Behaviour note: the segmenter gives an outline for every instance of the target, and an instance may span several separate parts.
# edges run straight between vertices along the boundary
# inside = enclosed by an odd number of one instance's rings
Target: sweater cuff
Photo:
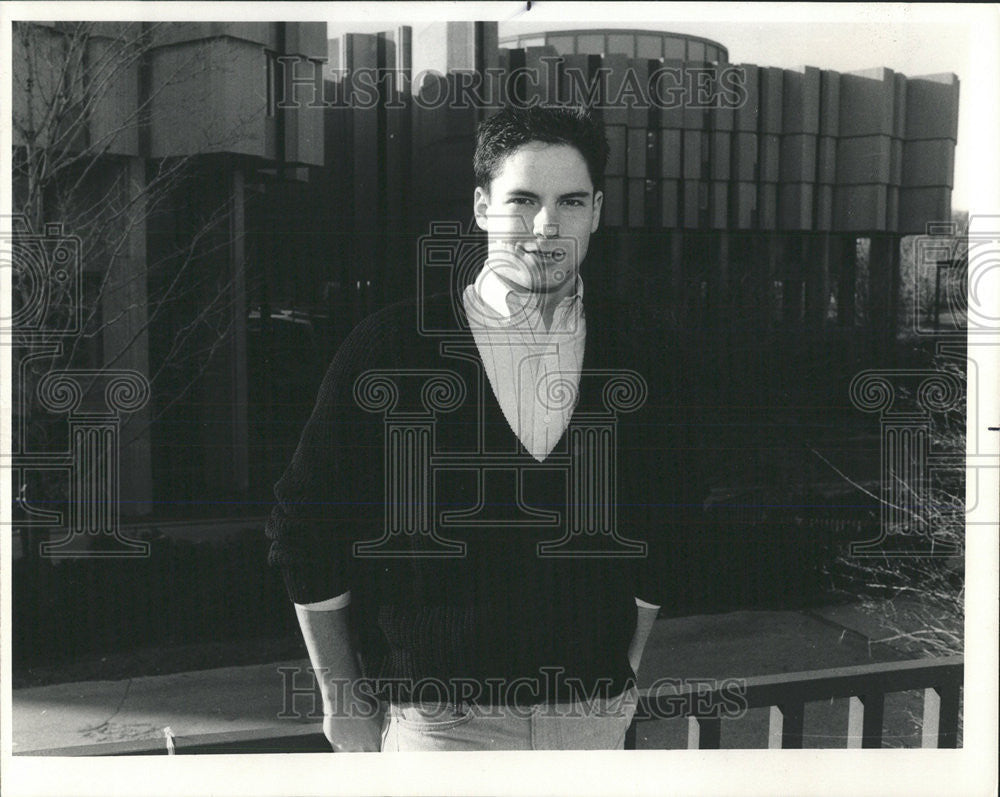
[[[345,578],[341,568],[328,561],[323,561],[321,556],[307,562],[293,562],[283,565],[281,569],[289,599],[295,604],[306,605],[327,600],[332,596],[341,596],[350,589],[349,579]]]
[[[349,590],[341,594],[329,599],[317,602],[307,603],[296,603],[295,606],[311,611],[328,611],[341,609],[349,605],[351,601],[351,592]]]

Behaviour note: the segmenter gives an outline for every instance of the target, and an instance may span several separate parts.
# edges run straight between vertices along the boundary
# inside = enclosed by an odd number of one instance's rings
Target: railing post
[[[706,717],[688,716],[688,738],[687,749],[719,749],[721,742],[721,719],[717,717]]]
[[[850,697],[849,710],[847,748],[880,748],[882,744],[882,731],[884,708],[884,694],[875,694]]]
[[[803,736],[804,704],[800,702],[770,706],[769,737],[768,748],[773,749],[802,749]]]
[[[956,748],[959,706],[958,694],[959,688],[957,683],[946,683],[939,687],[930,687],[924,690],[924,700],[922,728],[922,748]]]
[[[642,691],[628,739],[631,746],[637,734],[634,724],[665,715],[668,705],[677,715],[677,708],[688,723],[687,749],[715,749],[721,747],[721,719],[739,716],[747,709],[770,708],[768,747],[775,749],[802,748],[804,740],[804,713],[806,703],[849,698],[847,748],[881,748],[884,736],[885,694],[924,689],[923,747],[957,748],[964,661],[960,655],[936,659],[923,659],[756,677],[742,680],[737,694],[732,694],[727,686],[695,690],[690,683],[679,689]],[[741,713],[731,713],[734,704],[727,697],[738,697]],[[655,705],[659,712],[650,710]]]

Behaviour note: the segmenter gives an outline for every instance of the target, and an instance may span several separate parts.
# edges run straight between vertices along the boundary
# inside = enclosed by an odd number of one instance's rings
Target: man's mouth
[[[538,260],[546,264],[557,264],[562,262],[566,259],[566,254],[565,250],[561,248],[545,249],[518,247],[519,252],[533,256]]]

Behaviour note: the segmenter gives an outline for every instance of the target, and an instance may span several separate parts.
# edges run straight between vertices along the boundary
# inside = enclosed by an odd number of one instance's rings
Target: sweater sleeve
[[[682,344],[672,343],[665,348],[643,351],[631,347],[630,358],[647,385],[647,400],[640,410],[621,418],[622,447],[619,459],[619,523],[626,536],[646,542],[646,555],[637,561],[634,595],[641,602],[663,607],[677,603],[678,576],[686,566],[678,554],[679,550],[691,550],[690,543],[699,532],[703,503],[708,490],[699,456],[698,436],[701,432],[692,382],[698,374],[686,364]]]
[[[268,555],[269,564],[280,568],[290,600],[298,604],[315,604],[342,595],[351,589],[351,545],[365,525],[382,512],[376,496],[368,495],[373,485],[382,483],[368,472],[373,463],[381,463],[381,457],[371,451],[372,437],[361,432],[375,420],[373,415],[362,410],[354,399],[354,380],[377,361],[377,352],[389,329],[384,317],[372,317],[361,322],[342,344],[323,378],[313,411],[304,428],[292,459],[274,488],[275,501],[266,524],[265,533],[271,542]]]

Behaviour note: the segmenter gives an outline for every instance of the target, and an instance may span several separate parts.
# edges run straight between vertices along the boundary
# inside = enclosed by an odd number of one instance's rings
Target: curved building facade
[[[638,29],[573,29],[507,36],[499,39],[500,48],[513,49],[551,45],[559,55],[578,54],[604,55],[609,54],[621,54],[630,58],[677,59],[686,61],[728,63],[728,50],[720,43],[697,36],[668,32]]]

